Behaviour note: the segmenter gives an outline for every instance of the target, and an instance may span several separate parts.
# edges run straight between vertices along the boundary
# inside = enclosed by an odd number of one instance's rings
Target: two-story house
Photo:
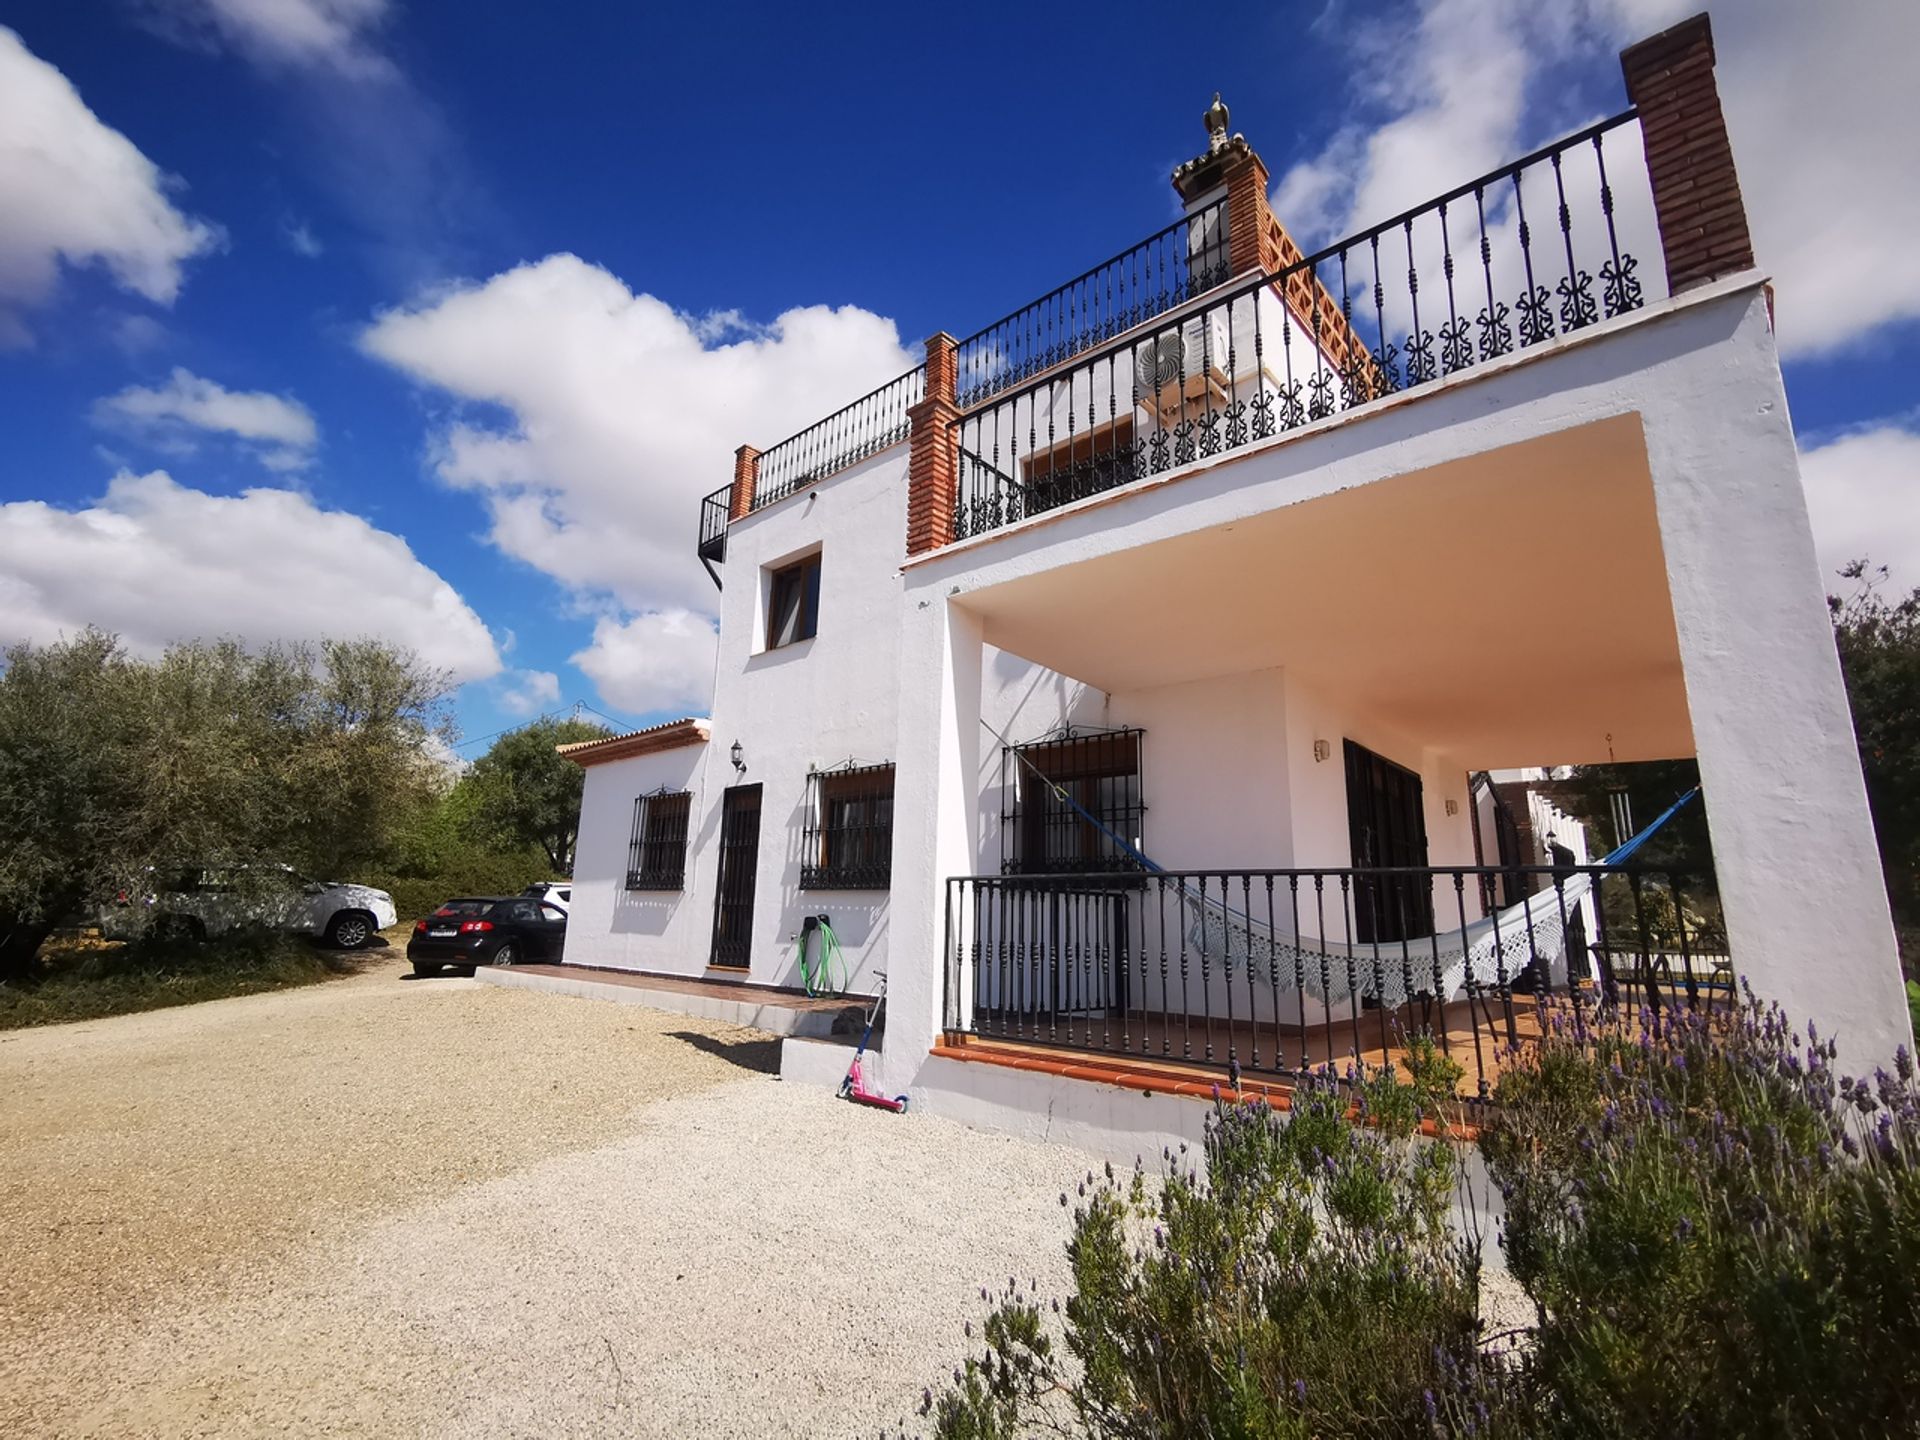
[[[1623,53],[1628,109],[1409,210],[1308,255],[1269,207],[1269,173],[1215,98],[1204,152],[1175,170],[1176,223],[972,336],[929,338],[924,363],[775,447],[740,449],[732,481],[704,502],[697,552],[724,587],[712,714],[568,749],[586,769],[568,964],[796,988],[807,917],[826,914],[845,954],[833,986],[866,995],[890,975],[881,1083],[940,1104],[984,1087],[1017,1108],[1023,1076],[1042,1070],[1173,1090],[1222,1074],[1275,1079],[1324,1060],[1386,1058],[1410,1030],[1431,1029],[1481,1088],[1549,991],[1625,982],[1643,1003],[1712,1003],[1732,972],[1867,1057],[1909,1038],[1894,941],[1809,527],[1773,334],[1771,292],[1754,261],[1703,15]],[[1477,775],[1494,770],[1697,756],[1716,873],[1679,875],[1569,852],[1523,873],[1476,849]],[[792,1043],[789,1069],[837,1077],[846,1059]],[[1591,963],[1601,945],[1624,961],[1624,982]]]

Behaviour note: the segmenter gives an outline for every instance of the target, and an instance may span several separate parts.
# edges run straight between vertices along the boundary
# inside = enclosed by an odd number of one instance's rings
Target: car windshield
[[[435,917],[472,917],[484,915],[492,908],[493,902],[485,900],[469,900],[451,900],[434,911]]]

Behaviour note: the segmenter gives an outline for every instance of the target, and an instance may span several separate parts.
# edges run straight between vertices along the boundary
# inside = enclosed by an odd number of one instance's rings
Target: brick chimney
[[[1752,243],[1714,73],[1715,55],[1708,15],[1702,13],[1622,51],[1621,62],[1627,93],[1640,115],[1646,161],[1672,294],[1754,267]]]
[[[1268,203],[1269,171],[1242,134],[1228,135],[1230,113],[1217,92],[1203,118],[1208,134],[1208,151],[1174,169],[1171,183],[1191,216],[1226,193],[1229,232],[1228,245],[1231,273],[1237,276],[1256,270],[1270,271],[1283,262],[1277,241],[1286,234],[1273,216]],[[1301,253],[1294,247],[1293,259]]]

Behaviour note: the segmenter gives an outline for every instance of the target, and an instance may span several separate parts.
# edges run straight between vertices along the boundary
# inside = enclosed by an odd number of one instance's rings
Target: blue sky
[[[711,675],[713,591],[691,552],[698,496],[725,482],[735,444],[768,444],[910,365],[928,332],[968,333],[1173,218],[1168,170],[1202,147],[1201,112],[1217,88],[1274,174],[1279,214],[1309,246],[1431,195],[1622,104],[1617,49],[1692,9],[1662,0],[1475,0],[1212,7],[1175,37],[1166,6],[821,7],[449,4],[449,0],[0,0],[0,242],[0,641],[43,639],[99,622],[144,648],[202,632],[266,639],[371,630],[401,640],[462,677],[459,712],[470,737],[579,699],[625,724],[702,709]],[[1908,148],[1920,111],[1902,66],[1920,44],[1920,7],[1880,0],[1831,7],[1752,0],[1713,7],[1721,80],[1761,259],[1780,285],[1780,335],[1823,559],[1865,551],[1920,584],[1920,511],[1906,491],[1920,460],[1920,182]]]

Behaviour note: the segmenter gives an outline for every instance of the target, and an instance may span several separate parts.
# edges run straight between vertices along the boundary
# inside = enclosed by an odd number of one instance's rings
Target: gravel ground
[[[863,1111],[764,1074],[774,1043],[756,1033],[646,1010],[449,980],[408,982],[389,961],[362,977],[303,990],[0,1037],[0,1432],[9,1435],[853,1435],[908,1417],[918,1390],[962,1351],[961,1322],[981,1312],[977,1289],[1017,1273],[1059,1290],[1067,1222],[1056,1195],[1083,1162],[1073,1151],[982,1134],[929,1117]]]

